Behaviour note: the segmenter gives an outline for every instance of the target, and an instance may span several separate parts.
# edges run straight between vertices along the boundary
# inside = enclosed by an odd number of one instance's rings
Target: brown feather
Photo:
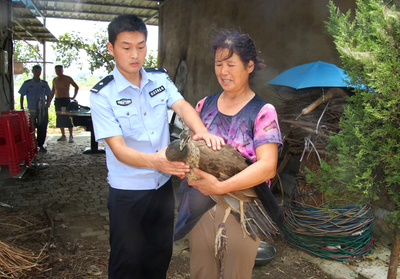
[[[214,150],[206,145],[204,141],[192,141],[194,146],[199,149],[201,154],[199,164],[199,168],[204,171],[211,174],[221,181],[225,180],[240,172],[248,166],[245,161],[245,159],[233,146],[229,145],[225,145],[221,147],[221,150]]]
[[[186,145],[187,150],[183,152],[177,150],[178,146],[177,142],[171,143],[166,152],[167,159],[171,161],[182,161],[194,168],[195,167],[215,176],[219,181],[223,181],[233,176],[248,167],[245,159],[232,145],[223,145],[220,150],[214,150],[206,145],[204,141],[196,141],[190,140]],[[278,230],[274,223],[266,212],[258,198],[256,193],[254,187],[246,189],[232,192],[222,195],[211,195],[209,196],[225,210],[231,208],[233,213],[240,223],[245,221],[246,231],[252,238],[258,237],[261,238],[266,237],[271,239],[270,236],[278,234]],[[185,175],[188,181],[193,181],[202,178],[191,171]],[[243,212],[245,220],[240,220],[240,202],[243,202]]]

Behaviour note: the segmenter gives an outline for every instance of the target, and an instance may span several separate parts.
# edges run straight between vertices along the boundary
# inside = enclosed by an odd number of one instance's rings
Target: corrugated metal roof
[[[94,0],[51,0],[47,1],[35,1],[36,6],[42,13],[44,17],[87,20],[102,21],[110,21],[115,17],[121,14],[132,14],[136,15],[149,25],[158,25],[158,9],[162,1],[163,0],[102,0],[98,1]]]
[[[23,2],[19,1],[12,1],[12,25],[13,23],[12,31],[14,35],[14,39],[19,40],[23,40],[30,41],[34,40],[42,43],[45,41],[55,42],[58,41],[54,36],[43,24],[32,12]]]
[[[44,18],[51,18],[74,19],[100,21],[105,21],[109,22],[115,17],[121,14],[133,14],[139,17],[148,25],[158,25],[158,8],[170,0],[75,0],[54,0],[44,1],[22,0],[13,0],[13,31],[15,39],[34,40],[41,42],[48,41],[53,42],[57,40],[43,24]]]

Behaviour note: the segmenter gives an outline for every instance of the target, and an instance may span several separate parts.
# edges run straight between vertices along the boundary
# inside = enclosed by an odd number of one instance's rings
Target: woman
[[[198,169],[193,171],[203,178],[189,184],[193,187],[188,187],[186,180],[183,181],[177,194],[180,199],[179,214],[175,234],[175,241],[189,232],[189,239],[191,256],[190,265],[191,278],[197,279],[202,278],[212,279],[220,277],[220,271],[224,273],[224,278],[251,278],[260,239],[254,240],[248,236],[244,238],[240,225],[232,214],[225,223],[227,239],[227,251],[224,256],[224,266],[222,271],[220,261],[215,255],[214,245],[216,232],[224,214],[222,208],[214,203],[208,195],[215,194],[223,194],[252,187],[267,181],[269,186],[270,180],[275,176],[278,158],[278,151],[282,146],[282,142],[275,108],[257,95],[250,87],[249,83],[254,77],[255,71],[263,68],[262,60],[257,57],[257,53],[252,39],[246,34],[234,31],[220,30],[213,43],[213,48],[215,60],[215,73],[223,91],[199,101],[196,110],[210,133],[222,137],[226,143],[232,145],[244,156],[251,159],[254,163],[241,172],[225,181],[220,182],[213,176]]]

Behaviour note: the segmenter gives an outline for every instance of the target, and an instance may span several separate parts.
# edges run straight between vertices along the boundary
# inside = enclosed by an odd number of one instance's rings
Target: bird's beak
[[[191,137],[189,136],[181,138],[180,143],[180,151],[184,150],[183,149],[188,143],[189,142]]]

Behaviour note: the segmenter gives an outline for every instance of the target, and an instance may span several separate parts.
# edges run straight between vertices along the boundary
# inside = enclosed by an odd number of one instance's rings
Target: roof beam
[[[20,38],[18,39],[25,41],[25,43],[27,43],[30,48],[39,55],[39,59],[40,57],[43,61],[44,60],[41,55],[31,44],[26,41],[28,40],[26,40],[20,36],[13,30],[8,27],[5,28],[7,29],[12,32],[12,33],[18,37]]]
[[[156,12],[152,15],[146,19],[144,21],[145,24],[147,24],[147,22],[151,20],[157,16],[158,15],[158,11]]]
[[[41,24],[32,23],[26,22],[25,24],[24,22],[24,26],[28,28],[34,27],[39,28],[46,27]]]
[[[16,33],[14,34],[17,35],[23,40],[29,40],[27,41],[31,40],[32,42],[33,38],[31,37],[26,36]],[[48,39],[52,39],[50,38],[46,36],[41,36],[37,38],[40,40],[39,43],[43,44],[44,39],[45,40],[49,41]],[[50,41],[53,42],[57,42],[57,40],[53,39]]]
[[[102,15],[115,16],[119,16],[121,13],[100,12],[85,11],[65,10],[50,10],[52,9],[44,10],[42,9],[47,17],[55,17],[50,14],[53,12],[67,13],[83,15],[79,17],[75,16],[74,17],[70,16],[66,16],[65,18],[69,18],[69,19],[73,18],[78,19],[84,18],[86,16],[83,14]],[[151,18],[155,17],[153,16],[155,15],[149,16],[144,16],[135,14],[140,18],[146,19]],[[65,17],[60,17],[63,18]]]
[[[33,14],[34,14],[38,13],[37,14],[44,19],[44,16],[41,11],[36,5],[33,1],[29,0],[21,0],[26,6],[27,7],[31,10]]]
[[[119,4],[115,4],[105,3],[93,1],[84,1],[64,0],[48,0],[50,1],[45,1],[47,2],[64,3],[73,4],[77,6],[82,5],[104,6],[108,7],[125,8],[139,9],[148,10],[158,10],[158,7],[149,7],[133,5]],[[52,10],[51,8],[40,5],[39,4],[39,8],[42,10]],[[38,5],[40,2],[42,1],[38,1]]]
[[[35,16],[31,14],[29,15],[19,14],[15,14],[15,17],[18,19],[36,19],[36,18]]]
[[[29,35],[37,41],[41,43],[43,42],[37,37],[36,36],[33,32],[17,19],[16,19],[12,22],[15,22],[20,27]]]

